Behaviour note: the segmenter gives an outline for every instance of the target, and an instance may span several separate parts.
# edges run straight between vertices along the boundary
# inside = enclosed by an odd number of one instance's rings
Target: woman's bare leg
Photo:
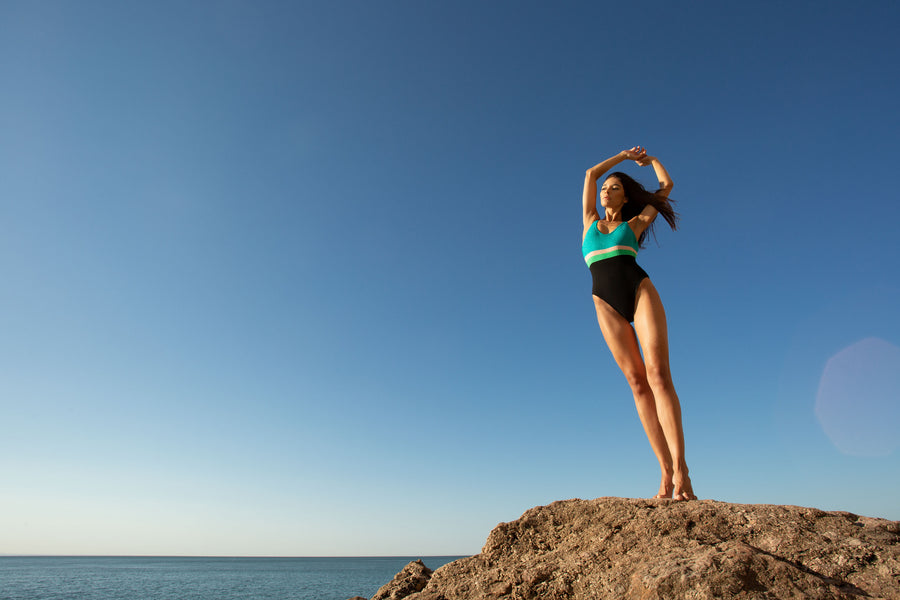
[[[638,414],[652,448],[659,462],[662,475],[661,482],[657,498],[671,498],[673,494],[673,461],[664,431],[659,419],[654,394],[648,381],[647,374],[634,329],[621,315],[599,298],[593,297],[599,324],[605,340],[616,362],[622,371],[632,391]]]
[[[649,279],[645,279],[639,287],[635,317],[635,330],[642,349],[648,382],[656,402],[655,408],[672,461],[673,498],[685,500],[696,499],[692,487],[685,458],[685,447],[680,402],[675,390],[670,370],[667,327],[665,313],[659,294]]]

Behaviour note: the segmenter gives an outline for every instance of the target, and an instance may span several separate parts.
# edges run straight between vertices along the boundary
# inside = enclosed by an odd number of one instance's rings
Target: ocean
[[[460,557],[438,557],[293,558],[110,557],[0,557],[0,600],[344,600],[356,596],[370,598],[410,561],[420,558],[432,570]]]

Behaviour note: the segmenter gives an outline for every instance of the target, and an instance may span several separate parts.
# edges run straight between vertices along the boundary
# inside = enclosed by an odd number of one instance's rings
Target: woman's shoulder
[[[655,220],[658,214],[658,210],[654,207],[648,204],[640,213],[629,220],[628,222],[636,237],[639,238]]]

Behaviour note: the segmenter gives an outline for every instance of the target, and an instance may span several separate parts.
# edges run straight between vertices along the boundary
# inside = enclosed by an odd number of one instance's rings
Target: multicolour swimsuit
[[[592,293],[612,307],[628,321],[633,323],[638,285],[649,275],[635,262],[640,245],[628,222],[621,222],[614,230],[607,234],[600,232],[598,221],[591,225],[583,241],[582,248],[585,261],[590,269],[593,282]]]

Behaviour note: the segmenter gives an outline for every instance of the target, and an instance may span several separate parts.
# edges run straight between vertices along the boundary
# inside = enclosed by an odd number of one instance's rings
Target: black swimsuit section
[[[629,322],[633,322],[637,291],[640,284],[648,275],[636,262],[634,257],[622,255],[594,262],[590,267],[593,282],[592,293],[608,304],[620,314]]]

